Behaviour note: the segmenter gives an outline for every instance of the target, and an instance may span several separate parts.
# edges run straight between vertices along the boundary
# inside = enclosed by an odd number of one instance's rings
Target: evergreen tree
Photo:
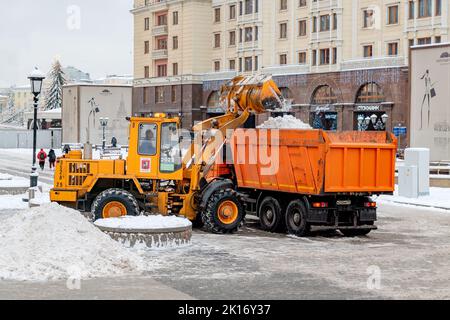
[[[67,83],[64,77],[64,73],[61,64],[57,59],[54,64],[50,73],[50,77],[51,83],[47,90],[45,100],[44,109],[47,110],[57,109],[62,107],[62,93],[63,85]]]

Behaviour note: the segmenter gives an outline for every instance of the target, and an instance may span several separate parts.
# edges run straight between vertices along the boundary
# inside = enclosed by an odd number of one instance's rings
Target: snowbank
[[[108,276],[131,273],[143,270],[143,261],[137,254],[123,247],[86,220],[79,212],[52,203],[36,208],[21,211],[0,221],[0,279],[27,281],[41,281],[61,279],[66,279],[70,277],[85,278]]]
[[[265,122],[257,128],[268,129],[312,129],[310,125],[305,123],[299,119],[298,119],[291,115],[285,115],[284,117],[280,117],[270,118]]]
[[[187,219],[179,217],[173,216],[163,216],[159,215],[157,216],[138,216],[136,217],[128,216],[120,218],[100,219],[95,222],[96,226],[108,228],[114,228],[128,230],[132,229],[135,230],[153,229],[156,230],[160,229],[177,228],[189,227],[193,224]]]
[[[418,199],[402,197],[398,195],[398,187],[397,185],[393,196],[385,195],[378,197],[377,201],[382,202],[392,202],[402,204],[408,204],[439,209],[450,210],[450,188],[446,188],[430,187],[430,195],[426,196],[420,196]]]
[[[23,197],[24,198],[28,199],[28,195],[26,192],[25,194],[11,195],[0,195],[0,213],[5,210],[20,209],[26,209],[29,207],[28,203],[23,201]],[[36,191],[35,197],[32,201],[32,203],[41,205],[45,204],[50,203],[49,191],[42,192]]]

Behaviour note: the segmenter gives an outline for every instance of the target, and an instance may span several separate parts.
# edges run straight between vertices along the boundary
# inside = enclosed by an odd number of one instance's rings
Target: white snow
[[[175,228],[188,227],[193,225],[188,219],[180,217],[172,216],[166,216],[158,215],[156,216],[127,216],[119,218],[101,219],[96,221],[94,225],[101,227],[130,230],[129,229],[137,230],[152,229],[160,229]]]
[[[312,129],[310,125],[305,123],[299,119],[298,119],[291,115],[286,115],[282,117],[269,118],[266,122],[265,122],[257,128],[268,129]]]
[[[8,174],[0,173],[0,181],[3,180],[12,180],[13,178],[13,176]]]
[[[430,187],[430,195],[426,196],[420,196],[418,199],[402,197],[398,195],[398,187],[397,185],[393,196],[385,195],[380,196],[376,201],[387,202],[392,202],[400,204],[408,204],[421,206],[430,207],[438,209],[446,209],[450,210],[450,188],[446,188]]]
[[[3,219],[0,224],[0,279],[27,281],[41,281],[61,279],[66,279],[70,277],[87,278],[118,275],[142,271],[144,267],[142,259],[134,252],[123,247],[86,220],[79,212],[58,205],[53,203],[26,210],[22,210]]]
[[[25,188],[30,186],[30,181],[27,179],[19,177],[12,177],[12,175],[10,179],[1,179],[0,177],[0,188]]]

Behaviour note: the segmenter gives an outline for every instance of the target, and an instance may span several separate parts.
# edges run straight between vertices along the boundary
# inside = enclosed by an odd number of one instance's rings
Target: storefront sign
[[[326,105],[322,106],[315,106],[311,107],[311,112],[321,113],[322,112],[336,112],[336,110],[335,106],[331,105]]]
[[[356,107],[356,111],[366,112],[369,111],[379,111],[381,110],[381,106],[379,105],[359,105],[357,106]]]

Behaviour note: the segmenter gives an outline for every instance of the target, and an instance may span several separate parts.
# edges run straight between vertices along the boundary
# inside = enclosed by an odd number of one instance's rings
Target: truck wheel
[[[284,224],[284,213],[282,208],[278,200],[274,198],[269,196],[269,197],[264,198],[259,207],[259,216],[260,220],[261,228],[266,231],[273,232],[279,231],[283,228]]]
[[[301,237],[305,236],[310,232],[310,227],[306,220],[307,216],[307,212],[304,203],[300,200],[291,201],[287,208],[286,213],[285,222],[286,220],[286,226],[289,234],[292,234]]]
[[[130,216],[136,216],[140,214],[139,206],[134,196],[130,192],[120,189],[108,189],[99,194],[93,202],[91,212],[94,220],[118,217],[129,215]]]
[[[341,230],[340,230],[343,235],[347,237],[351,237],[364,236],[369,234],[372,230],[370,229],[343,229]]]
[[[214,233],[232,233],[237,231],[245,215],[245,210],[235,190],[229,189],[222,189],[213,194],[208,201],[205,209],[202,213],[202,219],[207,230]]]

